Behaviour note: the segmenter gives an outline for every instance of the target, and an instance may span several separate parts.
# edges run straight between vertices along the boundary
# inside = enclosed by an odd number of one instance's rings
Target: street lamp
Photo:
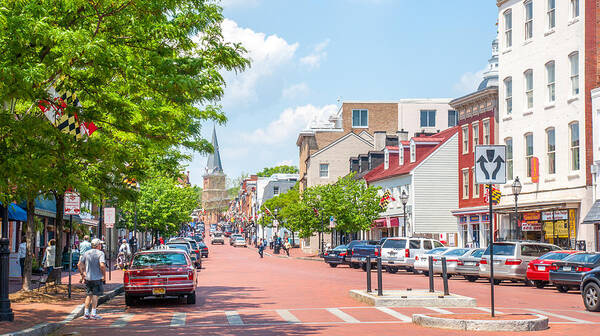
[[[518,240],[521,239],[521,231],[519,227],[518,220],[518,204],[517,206],[518,196],[522,189],[522,185],[519,179],[519,177],[516,177],[512,185],[512,189],[515,199],[515,222],[516,226],[517,238]]]
[[[403,216],[404,220],[403,231],[403,237],[406,237],[406,206],[409,197],[407,193],[403,190],[400,198],[403,205]]]

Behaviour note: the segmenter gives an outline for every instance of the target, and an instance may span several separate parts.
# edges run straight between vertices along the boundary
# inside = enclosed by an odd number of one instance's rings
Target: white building
[[[502,214],[497,239],[516,239],[520,234],[513,216],[514,202],[511,186],[515,178],[519,178],[523,187],[518,199],[519,221],[524,221],[522,235],[524,239],[549,242],[573,249],[577,240],[587,240],[587,250],[595,249],[593,225],[580,225],[592,204],[591,176],[586,153],[592,149],[586,138],[586,100],[588,96],[585,90],[585,0],[497,0],[499,11],[498,23],[500,44],[499,65],[499,143],[507,145],[507,184],[500,188],[503,196],[498,211]]]
[[[299,176],[298,174],[274,174],[269,177],[258,177],[256,184],[256,199],[253,197],[253,211],[255,211],[261,207],[266,201],[274,197],[287,192],[294,187],[298,180]],[[258,227],[257,237],[262,238],[271,238],[276,232],[275,228],[263,227],[262,225]],[[278,233],[282,238],[285,230],[279,227]],[[269,210],[274,211],[274,208]]]

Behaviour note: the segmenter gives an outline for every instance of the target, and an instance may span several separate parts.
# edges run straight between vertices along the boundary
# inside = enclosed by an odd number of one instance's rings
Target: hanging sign
[[[103,216],[105,226],[107,229],[111,229],[114,227],[115,221],[115,208],[104,208],[104,218]]]
[[[77,193],[71,192],[67,192],[65,193],[64,202],[64,214],[67,215],[79,215],[81,211],[80,208],[80,197]]]

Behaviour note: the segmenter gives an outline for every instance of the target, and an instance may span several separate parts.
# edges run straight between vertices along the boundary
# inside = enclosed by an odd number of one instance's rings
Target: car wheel
[[[569,287],[568,286],[560,285],[556,285],[557,290],[562,293],[567,293],[569,291]]]
[[[494,279],[494,285],[498,285],[503,281],[499,279]]]
[[[422,274],[425,276],[429,276],[429,271],[422,271]]]
[[[362,270],[366,272],[367,271],[366,264],[362,264],[360,267]]]
[[[534,280],[535,287],[541,289],[545,287],[546,283],[545,281],[537,280],[535,282]]]
[[[391,266],[386,269],[388,273],[394,274],[398,272],[398,268],[397,267],[393,267]]]
[[[529,287],[534,285],[534,282],[526,278],[525,279],[523,282],[526,287]]]
[[[125,302],[126,306],[134,306],[138,303],[137,298],[134,297],[130,295],[125,294]]]
[[[196,303],[196,294],[195,292],[192,294],[188,294],[186,300],[187,298],[186,303],[188,304],[192,304],[192,305]]]
[[[360,268],[360,264],[356,263],[350,263],[350,267],[354,269],[356,269]]]
[[[470,282],[474,282],[479,278],[476,276],[465,276],[466,280]]]
[[[586,284],[583,290],[584,303],[588,311],[599,312],[600,310],[600,286],[593,282],[589,282],[591,283]]]
[[[331,263],[329,263],[329,266],[333,268],[337,267],[337,264]]]
[[[413,272],[414,274],[414,268],[410,267],[408,267],[404,269],[408,272]]]

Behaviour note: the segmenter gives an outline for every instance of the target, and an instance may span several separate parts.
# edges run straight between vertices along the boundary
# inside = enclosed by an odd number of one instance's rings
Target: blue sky
[[[222,103],[229,122],[217,128],[224,171],[230,177],[239,176],[242,172],[251,173],[283,163],[298,165],[297,133],[312,120],[326,118],[336,107],[338,96],[343,100],[396,100],[404,98],[454,98],[474,90],[491,54],[491,42],[496,34],[497,7],[494,0],[223,0],[224,14],[223,32],[226,40],[243,43],[249,51],[253,67],[240,74],[226,73],[227,86]],[[189,166],[192,184],[201,185],[206,159],[205,155],[196,154]],[[210,138],[213,125],[207,124],[204,130],[205,137]]]

